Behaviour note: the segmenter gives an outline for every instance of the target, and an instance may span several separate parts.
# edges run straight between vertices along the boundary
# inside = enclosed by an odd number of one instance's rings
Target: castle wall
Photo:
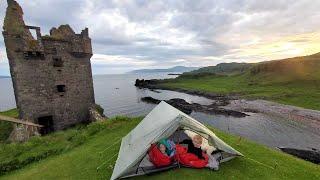
[[[62,59],[63,65],[62,67],[53,67],[52,78],[55,85],[65,85],[65,92],[57,92],[53,94],[53,103],[52,105],[57,119],[56,124],[59,127],[63,127],[71,125],[76,123],[79,121],[84,121],[88,120],[88,107],[94,103],[93,85],[91,71],[91,67],[89,59],[92,56],[86,57],[75,57],[68,52],[64,51],[65,48],[63,43],[62,47],[57,49],[57,55],[53,55],[53,57],[47,57],[49,58],[58,57]],[[48,46],[52,43],[44,41],[44,46],[48,45]]]
[[[41,117],[52,116],[52,130],[58,130],[63,129],[77,123],[89,120],[89,108],[95,104],[94,96],[92,76],[90,60],[92,53],[91,40],[88,35],[88,29],[83,30],[80,34],[75,34],[71,28],[67,25],[63,25],[58,28],[53,28],[50,32],[49,36],[41,36],[39,27],[25,26],[22,17],[22,10],[15,1],[11,0],[8,4],[6,19],[11,19],[10,23],[6,22],[3,33],[8,56],[17,105],[20,118],[30,120],[36,123],[43,123]],[[30,35],[29,29],[35,29],[37,32],[37,39],[33,39]],[[13,17],[17,17],[18,23],[12,23]],[[12,25],[18,26],[18,31],[15,26],[14,29]]]

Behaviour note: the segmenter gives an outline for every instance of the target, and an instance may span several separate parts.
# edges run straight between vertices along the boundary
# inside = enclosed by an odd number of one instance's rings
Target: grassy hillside
[[[253,79],[260,80],[270,81],[274,83],[277,82],[284,82],[301,81],[305,81],[320,80],[320,53],[318,53],[313,55],[300,57],[291,58],[287,59],[270,61],[266,62],[259,63],[252,67],[249,71]]]
[[[184,75],[175,79],[162,81],[161,85],[166,87],[199,90],[207,92],[212,92],[225,94],[232,93],[239,94],[247,98],[261,98],[278,102],[302,107],[312,109],[320,110],[320,53],[314,55],[267,62],[259,63],[254,65],[243,74],[231,75],[227,76],[211,74]]]
[[[38,141],[43,141],[51,144],[47,145],[48,149],[53,149],[56,147],[71,147],[68,149],[56,154],[53,154],[43,159],[26,165],[18,170],[10,172],[0,177],[0,179],[10,180],[11,179],[27,180],[48,179],[109,179],[112,173],[112,169],[116,156],[98,171],[95,169],[101,164],[114,156],[118,151],[119,143],[106,150],[106,147],[112,145],[125,135],[140,122],[141,118],[118,118],[112,120],[100,123],[94,123],[89,126],[76,129],[72,129],[62,132],[58,132],[38,139]],[[212,130],[225,141],[244,154],[245,156],[222,164],[219,171],[211,171],[207,169],[190,169],[182,168],[160,173],[150,176],[142,176],[136,179],[212,179],[311,179],[320,179],[320,166],[304,161],[283,153],[265,147],[244,139],[239,140],[239,137],[229,135],[214,129]],[[31,157],[45,147],[44,143],[35,143],[33,139],[32,141],[24,144],[29,144],[28,150],[21,151],[18,158],[25,157]],[[82,144],[72,147],[69,144],[59,143],[68,141],[71,132],[86,135]],[[11,156],[6,160],[16,158],[15,152],[7,151],[3,152],[2,147],[0,153],[1,155],[0,159],[2,163],[4,155]],[[56,139],[53,143],[40,139]],[[15,146],[25,146],[23,144]],[[73,136],[78,137],[78,135]]]

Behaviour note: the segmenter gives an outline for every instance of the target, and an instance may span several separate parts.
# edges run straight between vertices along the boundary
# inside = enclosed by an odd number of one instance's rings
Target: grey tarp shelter
[[[210,130],[205,126],[196,120],[175,108],[163,101],[155,107],[135,128],[124,137],[122,139],[121,145],[116,163],[112,175],[111,180],[121,178],[142,175],[162,170],[154,167],[148,160],[147,152],[151,144],[157,142],[163,138],[169,138],[179,130],[190,130],[197,133],[208,140],[209,144],[220,150],[223,154],[222,162],[229,160],[237,156],[243,156],[242,154],[221,140]]]

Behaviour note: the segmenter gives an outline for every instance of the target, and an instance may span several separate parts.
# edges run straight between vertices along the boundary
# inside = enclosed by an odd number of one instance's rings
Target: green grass
[[[88,125],[78,125],[75,127],[64,131],[60,131],[46,136],[40,137],[32,137],[28,142],[22,143],[0,143],[0,175],[4,174],[13,170],[19,169],[24,167],[27,165],[52,156],[62,154],[71,150],[81,145],[87,141],[93,136],[97,133],[104,129],[112,128],[116,124],[128,119],[124,118],[118,117],[111,121],[105,124],[97,123],[92,123]],[[111,124],[109,123],[114,122]]]
[[[18,110],[16,109],[11,109],[6,111],[0,112],[1,116],[2,115],[8,116],[16,118],[18,117]]]
[[[9,122],[0,121],[0,143],[3,142],[5,142],[9,136],[13,128],[13,124]],[[12,109],[7,111],[1,112],[0,111],[0,115],[4,115],[14,117],[18,117],[18,113],[17,109]]]
[[[92,125],[101,128],[94,128],[97,132],[87,137],[84,143],[67,151],[65,151],[57,155],[53,155],[47,158],[27,165],[22,169],[10,172],[0,178],[8,180],[13,179],[31,180],[44,179],[109,179],[112,173],[112,167],[116,158],[115,158],[104,166],[98,171],[95,169],[101,164],[111,158],[114,154],[118,152],[119,144],[115,145],[111,148],[100,154],[107,147],[115,143],[119,138],[124,136],[139,123],[142,118],[120,118],[100,123],[95,123]],[[234,136],[212,129],[218,136],[245,155],[245,157],[240,157],[222,164],[219,171],[212,171],[205,169],[189,169],[183,168],[179,169],[175,169],[149,176],[141,176],[136,179],[203,179],[309,179],[320,179],[320,166],[296,158],[291,156],[252,142],[244,139],[239,142],[239,137]],[[57,136],[57,134],[67,134],[73,129],[63,132],[59,132],[48,136]],[[30,147],[29,152],[38,151],[37,148]],[[85,132],[88,131],[86,127],[79,131]],[[25,156],[31,155],[26,152]],[[64,139],[64,135],[60,138]]]

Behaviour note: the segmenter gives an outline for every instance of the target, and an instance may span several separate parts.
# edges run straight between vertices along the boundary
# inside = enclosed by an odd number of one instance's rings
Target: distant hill
[[[233,62],[231,63],[221,63],[215,66],[210,66],[201,68],[197,70],[192,71],[185,74],[212,74],[227,75],[231,75],[238,74],[242,73],[246,71],[254,65],[250,63],[239,63]]]
[[[7,78],[12,78],[9,76],[0,76],[0,79]]]
[[[192,71],[200,68],[198,67],[190,67],[180,66],[176,66],[171,68],[165,69],[141,69],[128,72],[128,73],[132,74],[147,73],[158,73],[162,72],[167,73],[175,72],[182,73]]]

